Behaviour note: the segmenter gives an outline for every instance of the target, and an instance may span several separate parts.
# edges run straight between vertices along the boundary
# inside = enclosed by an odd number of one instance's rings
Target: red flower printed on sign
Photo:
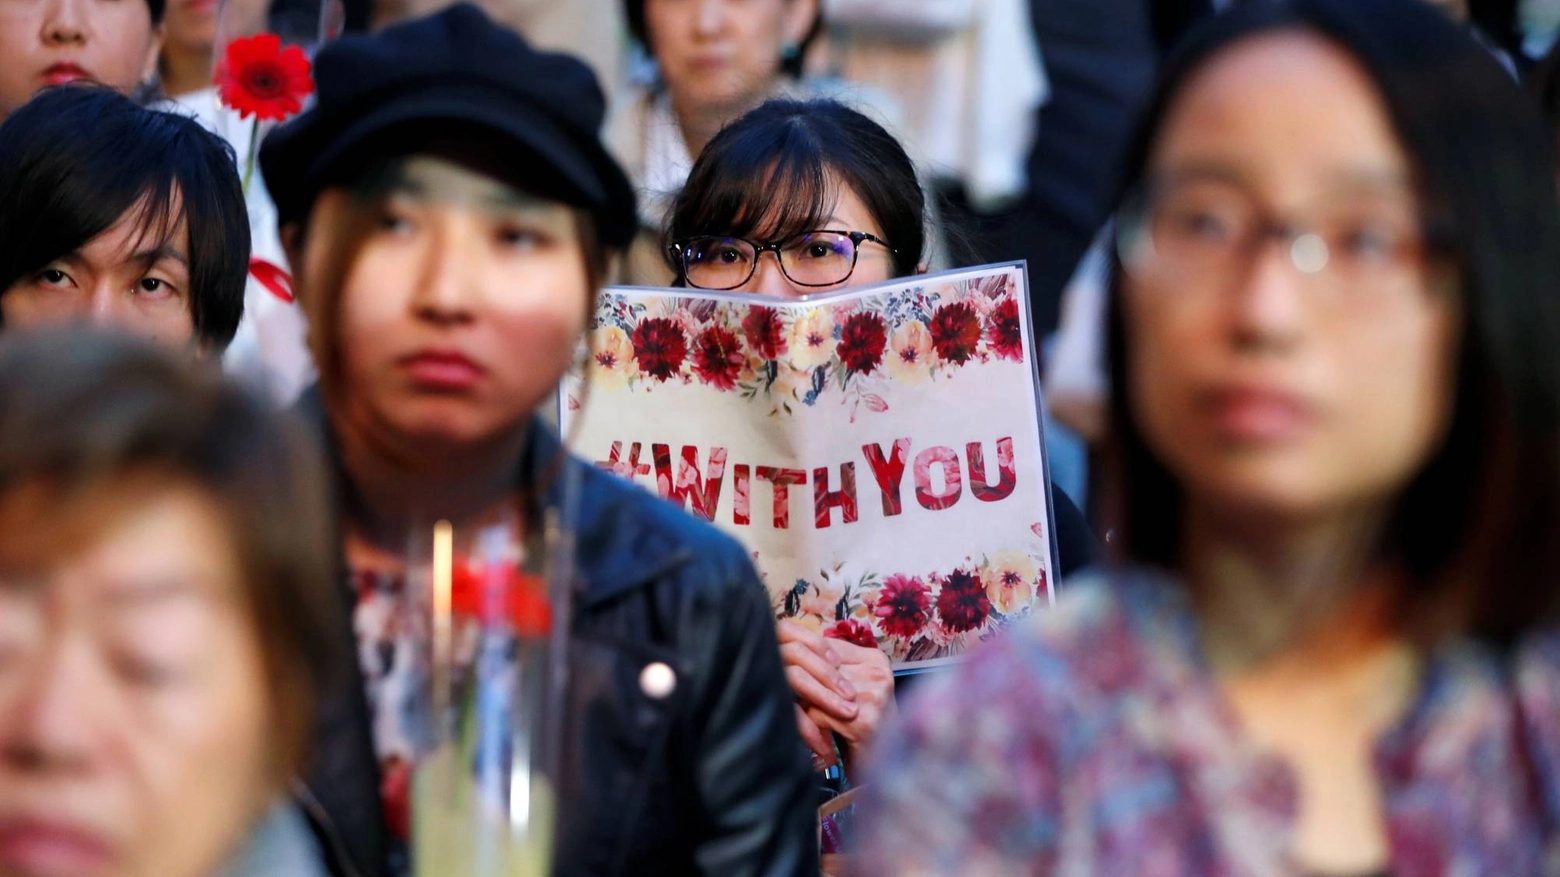
[[[823,636],[844,641],[865,648],[877,648],[876,638],[870,626],[857,619],[847,619],[836,623],[824,630]]]
[[[631,338],[638,364],[641,372],[663,382],[678,374],[688,354],[687,340],[677,322],[667,318],[649,318],[640,322],[633,331]]]
[[[838,353],[849,374],[869,374],[880,365],[887,345],[887,330],[882,318],[873,313],[864,312],[851,315],[844,323]]]
[[[778,311],[774,308],[754,306],[742,322],[743,333],[753,353],[763,360],[773,361],[786,352],[787,347],[782,319]]]
[[[920,633],[930,619],[931,609],[931,597],[929,588],[921,579],[902,575],[894,575],[887,578],[878,596],[874,612],[884,632],[890,635],[908,639]]]
[[[716,326],[704,330],[696,340],[693,352],[693,370],[704,383],[721,390],[733,390],[745,360],[737,337],[729,330]]]
[[[944,627],[951,633],[960,633],[978,628],[990,616],[991,606],[986,589],[978,576],[961,568],[952,572],[944,579],[937,601],[937,611]]]
[[[957,302],[939,307],[933,316],[929,327],[933,346],[943,361],[955,364],[964,364],[974,355],[982,334],[980,321],[972,306],[965,302]]]
[[[240,113],[241,118],[253,117],[257,120],[283,120],[301,111],[305,100],[314,90],[310,61],[301,48],[294,46],[283,47],[279,35],[259,34],[255,36],[233,40],[228,46],[224,56],[216,65],[214,79],[221,102]]]
[[[998,357],[1015,361],[1022,361],[1022,335],[1019,310],[1016,300],[1010,297],[1002,300],[990,314],[986,335],[990,348]]]

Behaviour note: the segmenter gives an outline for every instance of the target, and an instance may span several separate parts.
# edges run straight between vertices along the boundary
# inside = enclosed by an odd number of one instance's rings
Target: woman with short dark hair
[[[1553,177],[1553,138],[1499,62],[1434,8],[1395,0],[1288,0],[1240,5],[1190,36],[1169,66],[1130,161],[1119,216],[1111,333],[1114,545],[1124,564],[1064,589],[1056,607],[935,684],[885,742],[865,860],[871,874],[1154,874],[1500,875],[1552,873],[1560,851],[1560,643],[1555,625],[1560,551],[1560,217]]]
[[[65,321],[89,321],[142,334],[173,346],[192,346],[212,356],[220,355],[234,336],[242,314],[250,251],[248,216],[231,148],[192,119],[143,107],[106,88],[74,86],[47,90],[0,123],[0,323],[11,329]]]
[[[43,330],[0,336],[0,874],[155,874],[161,877],[217,877],[222,874],[320,875],[313,840],[302,820],[283,804],[293,776],[306,765],[317,702],[338,659],[336,634],[340,624],[323,467],[307,431],[226,380],[212,366],[122,335]]]
[[[924,274],[931,247],[927,202],[913,163],[899,142],[878,123],[841,103],[820,98],[812,101],[771,100],[723,128],[699,157],[674,205],[665,230],[665,257],[679,285],[788,298]],[[781,621],[779,630],[788,677],[798,700],[798,726],[821,766],[836,762],[833,734],[845,741],[845,759],[855,761],[870,748],[880,722],[893,710],[894,682],[886,656],[879,650],[828,639],[791,621]],[[1097,549],[1087,523],[1073,502],[1053,486],[1054,526],[1059,548],[1059,571],[1064,577],[1090,564]]]
[[[837,101],[776,99],[765,103],[732,122],[715,137],[695,161],[687,182],[674,200],[664,231],[664,254],[678,283],[695,287],[755,291],[750,282],[758,272],[732,286],[715,279],[700,283],[700,275],[714,266],[688,244],[703,237],[778,240],[839,224],[835,215],[843,199],[858,205],[864,214],[854,225],[872,225],[870,237],[849,244],[859,276],[850,275],[851,286],[924,272],[930,236],[927,205],[913,162],[893,135],[864,114]],[[847,283],[845,279],[821,286],[789,286],[790,294],[804,294]]]

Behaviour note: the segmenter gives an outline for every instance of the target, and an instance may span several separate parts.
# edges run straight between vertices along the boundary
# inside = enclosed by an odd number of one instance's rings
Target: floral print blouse
[[[1235,718],[1202,660],[1194,615],[1175,583],[1142,571],[1082,578],[1062,591],[1058,606],[983,648],[945,676],[924,683],[895,727],[884,733],[864,794],[862,867],[867,874],[1054,875],[1061,877],[1299,877],[1289,852],[1298,807],[1296,782],[1284,764],[1241,738]],[[1532,636],[1507,654],[1468,640],[1449,643],[1429,656],[1416,700],[1403,719],[1376,743],[1374,763],[1382,787],[1393,877],[1560,876],[1560,631]]]

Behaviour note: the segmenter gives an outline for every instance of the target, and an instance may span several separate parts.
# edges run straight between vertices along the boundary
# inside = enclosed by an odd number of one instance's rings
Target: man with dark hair
[[[194,345],[207,354],[220,354],[232,339],[242,313],[251,242],[244,198],[230,146],[189,118],[142,108],[106,87],[71,87],[46,90],[0,124],[0,324],[8,327],[83,320],[118,327],[174,345]]]
[[[129,96],[153,77],[162,38],[162,21],[166,0],[8,0],[0,3],[0,121],[27,101],[42,88],[78,81],[98,82]]]

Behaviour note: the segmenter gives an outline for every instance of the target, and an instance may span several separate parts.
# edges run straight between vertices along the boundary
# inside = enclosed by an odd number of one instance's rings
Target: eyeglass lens
[[[1201,181],[1169,187],[1144,200],[1124,231],[1120,256],[1129,268],[1155,270],[1190,281],[1236,271],[1253,253],[1261,237],[1274,235],[1276,225],[1248,193],[1223,182]],[[1376,192],[1338,195],[1310,209],[1303,226],[1276,229],[1286,240],[1287,254],[1297,270],[1306,275],[1326,274],[1344,283],[1371,282],[1386,272],[1395,272],[1409,265],[1420,254],[1423,240],[1417,212],[1410,200],[1399,195]]]
[[[828,286],[847,280],[856,264],[856,245],[848,234],[832,232],[808,232],[785,240],[778,245],[780,268],[792,282],[806,286]],[[759,250],[750,241],[732,237],[707,237],[690,240],[683,248],[682,257],[687,282],[696,287],[707,289],[732,289],[742,285],[755,273]]]

